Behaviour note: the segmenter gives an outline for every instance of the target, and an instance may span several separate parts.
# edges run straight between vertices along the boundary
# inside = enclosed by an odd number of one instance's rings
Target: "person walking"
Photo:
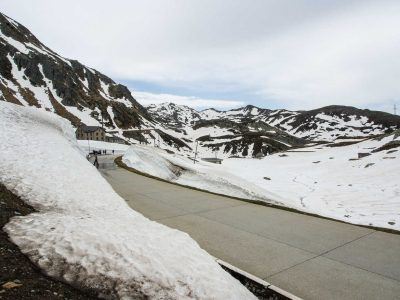
[[[95,154],[94,166],[97,168],[99,168],[98,156],[96,155]]]

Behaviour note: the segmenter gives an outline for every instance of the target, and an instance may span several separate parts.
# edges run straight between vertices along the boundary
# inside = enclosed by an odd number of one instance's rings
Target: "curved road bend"
[[[130,172],[115,165],[111,156],[99,156],[100,172],[119,195],[123,197],[132,208],[149,218],[173,228],[186,232],[211,254],[299,297],[306,299],[400,299],[400,236],[352,225],[249,203],[242,201],[197,191],[159,181]]]

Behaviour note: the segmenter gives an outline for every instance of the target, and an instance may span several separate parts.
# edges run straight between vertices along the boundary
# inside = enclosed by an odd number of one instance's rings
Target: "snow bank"
[[[182,156],[178,154],[171,154],[161,149],[143,145],[131,145],[128,151],[123,155],[122,160],[126,165],[144,173],[164,179],[173,182],[213,192],[242,198],[262,200],[277,204],[282,204],[280,197],[263,189],[255,185],[243,178],[232,173],[225,172],[223,165],[217,165],[203,161],[200,161],[193,165],[193,160]]]
[[[129,166],[152,175],[181,184],[236,197],[260,200],[352,223],[400,230],[400,148],[392,149],[376,152],[372,151],[394,140],[400,140],[400,136],[393,134],[378,140],[370,139],[351,145],[339,147],[313,146],[283,153],[279,153],[260,159],[230,158],[223,161],[222,166],[201,161],[195,164],[189,159],[177,154],[170,154],[162,150],[143,146],[132,146],[123,157],[123,162]],[[371,155],[358,159],[358,153],[371,153]],[[171,166],[182,168],[177,176]]]
[[[73,129],[67,121],[53,114],[0,101],[0,182],[35,208],[38,212],[25,216],[15,217],[4,227],[10,237],[31,260],[51,276],[61,279],[78,286],[94,289],[101,297],[127,299],[149,298],[156,299],[251,299],[255,297],[237,281],[220,268],[218,264],[186,234],[151,221],[129,208],[123,199],[117,195],[92,165],[86,160],[75,139]]]
[[[148,147],[138,146],[131,146],[128,150],[123,157],[122,161],[128,166],[133,167],[137,170],[147,174],[161,178],[167,180],[173,180],[177,178],[176,174],[173,171],[174,167],[169,161],[161,156],[157,153],[157,149],[152,149]]]

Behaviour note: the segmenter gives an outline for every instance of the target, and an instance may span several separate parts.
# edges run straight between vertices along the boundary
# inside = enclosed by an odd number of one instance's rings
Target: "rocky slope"
[[[84,125],[103,126],[108,133],[121,137],[128,143],[140,142],[153,143],[157,142],[159,146],[174,151],[188,151],[192,150],[186,143],[169,134],[162,124],[153,121],[146,109],[136,101],[127,87],[117,83],[105,75],[74,60],[67,59],[62,57],[41,43],[27,28],[5,15],[0,13],[0,100],[6,101],[25,106],[32,106],[42,110],[53,112],[71,121],[74,126]]]
[[[137,127],[142,124],[141,119],[148,117],[146,111],[132,96],[130,92],[126,87],[116,83],[111,79],[97,71],[83,65],[77,61],[63,58],[45,46],[25,27],[4,15],[0,13],[0,73],[1,77],[0,86],[2,100],[24,105],[30,105],[42,109],[55,112],[70,120],[75,126],[90,119],[90,123],[100,123],[102,116],[107,127],[126,129]]]
[[[291,111],[282,109],[276,110],[263,109],[249,105],[242,108],[225,111],[217,111],[213,109],[208,109],[200,112],[200,118],[211,120],[209,119],[225,118],[237,122],[242,122],[247,119],[263,121],[268,124],[279,128],[297,137],[317,141],[332,141],[338,138],[349,137],[363,137],[388,133],[400,128],[400,116],[396,116],[388,113],[377,111],[363,110],[348,106],[330,106],[308,111]]]

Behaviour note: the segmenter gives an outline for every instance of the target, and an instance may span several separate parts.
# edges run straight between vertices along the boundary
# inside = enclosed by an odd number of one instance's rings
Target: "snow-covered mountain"
[[[189,126],[194,122],[198,122],[216,120],[227,120],[236,123],[242,124],[251,122],[261,122],[279,129],[298,138],[301,138],[313,141],[332,141],[338,138],[355,137],[363,137],[388,133],[400,128],[400,116],[378,111],[363,110],[347,106],[330,106],[308,111],[291,111],[283,109],[273,110],[260,108],[250,105],[241,108],[224,111],[219,111],[211,108],[198,112],[187,107],[183,110],[180,106],[163,103],[164,104],[154,105],[148,107],[149,114],[155,118],[162,113],[162,120],[166,120],[169,125],[182,128]],[[189,109],[191,118],[186,118]],[[185,124],[184,120],[189,120]]]
[[[43,110],[52,111],[70,120],[75,126],[82,122],[88,125],[100,125],[102,116],[106,127],[116,129],[130,129],[135,128],[143,124],[143,119],[148,118],[146,111],[132,96],[130,92],[126,87],[116,83],[111,79],[97,71],[83,65],[77,61],[63,58],[45,46],[26,28],[5,15],[0,14],[0,83],[1,99],[18,104],[33,106]]]
[[[308,141],[295,137],[280,129],[270,125],[260,119],[246,117],[246,108],[242,109],[225,112],[221,112],[211,109],[206,110],[199,112],[191,108],[171,103],[164,103],[156,105],[147,106],[148,112],[153,119],[167,127],[182,140],[188,143],[192,148],[196,147],[196,141],[198,141],[198,152],[204,156],[212,156],[217,155],[221,157],[235,156],[246,157],[262,156],[294,147],[304,146]],[[258,112],[262,111],[261,109],[253,108]]]
[[[158,105],[156,104],[152,104],[147,107],[147,109],[151,114],[153,119],[158,121],[166,126],[173,128],[181,128],[192,125],[203,118],[196,110],[187,106],[174,104],[174,103],[167,102]]]
[[[153,121],[145,108],[136,101],[127,87],[117,83],[105,75],[74,60],[63,58],[40,42],[27,28],[5,15],[0,13],[0,100],[6,101],[25,106],[33,106],[41,110],[53,112],[69,120],[75,127],[81,124],[97,126],[103,125],[107,132],[118,136],[131,143],[143,142],[152,143],[156,140],[161,147],[175,151],[190,151],[190,146],[173,136],[170,136],[161,124]],[[145,133],[138,131],[146,129]]]
[[[245,107],[226,111],[219,111],[212,109],[203,110],[200,113],[201,118],[206,120],[225,118],[237,122],[241,122],[247,119],[260,120],[270,125],[275,126],[299,138],[304,138],[316,141],[330,141],[344,137],[362,137],[387,133],[400,128],[400,116],[396,116],[388,113],[377,111],[363,110],[348,106],[330,106],[308,111],[292,111],[281,109],[275,110],[264,109],[249,105]]]

